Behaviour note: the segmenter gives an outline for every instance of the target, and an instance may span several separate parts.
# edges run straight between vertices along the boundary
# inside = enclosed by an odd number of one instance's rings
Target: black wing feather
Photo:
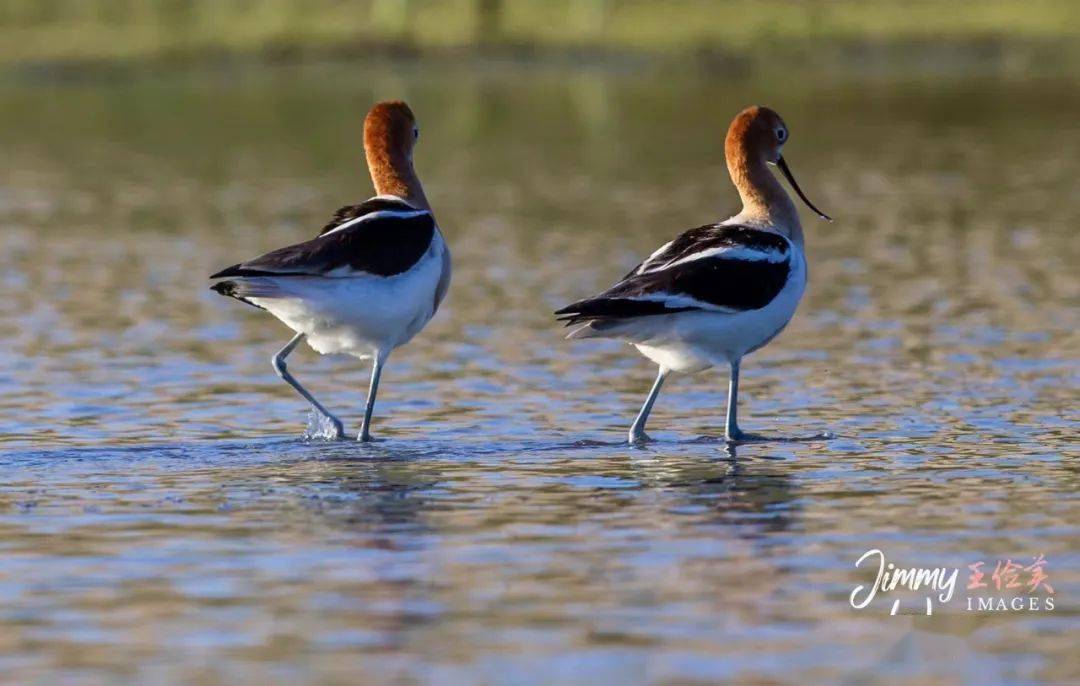
[[[436,227],[433,215],[405,205],[412,214],[405,216],[386,215],[369,219],[338,231],[326,232],[314,239],[272,251],[252,260],[235,265],[214,274],[209,278],[275,276],[320,276],[342,267],[379,276],[392,276],[406,271],[418,262],[431,245]],[[341,209],[336,216],[346,217],[346,211],[364,205]],[[363,204],[368,205],[374,201],[384,202],[377,198]],[[379,210],[370,209],[357,216]],[[404,210],[400,206],[392,209],[399,212]],[[349,217],[345,221],[357,218]]]
[[[686,311],[698,308],[688,307],[671,307],[660,301],[638,300],[629,298],[607,297],[603,295],[576,302],[555,312],[557,320],[565,322],[568,326],[587,321],[596,321],[628,318]]]
[[[610,320],[702,309],[694,306],[668,303],[655,298],[666,295],[674,297],[683,296],[717,307],[738,311],[760,309],[773,300],[786,284],[790,270],[790,249],[788,240],[776,233],[739,225],[707,225],[684,232],[661,251],[638,266],[619,282],[601,294],[572,304],[555,312],[558,319],[572,325],[586,321]],[[750,251],[776,254],[780,260],[752,259],[724,253],[673,264],[696,253],[717,248],[742,248]]]

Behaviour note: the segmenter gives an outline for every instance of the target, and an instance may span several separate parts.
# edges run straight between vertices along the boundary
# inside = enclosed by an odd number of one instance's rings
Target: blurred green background
[[[990,61],[1007,66],[1077,62],[1076,39],[1080,31],[1080,3],[1073,0],[958,0],[951,2],[920,0],[468,0],[0,0],[0,65],[76,64],[239,57],[296,61],[313,57],[483,51],[512,55],[559,54],[635,54],[666,57],[694,55],[705,60],[760,60],[776,57],[854,61],[870,59],[880,51],[927,57],[960,47],[972,49],[982,63]]]

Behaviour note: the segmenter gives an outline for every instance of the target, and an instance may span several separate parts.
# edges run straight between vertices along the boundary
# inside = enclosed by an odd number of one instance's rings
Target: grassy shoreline
[[[774,59],[792,63],[860,61],[932,61],[946,54],[966,55],[1007,65],[1011,61],[1080,63],[1080,4],[1069,0],[961,0],[948,4],[918,0],[759,0],[752,4],[722,0],[431,0],[263,0],[256,2],[233,0],[0,0],[0,68],[205,62],[220,60],[297,61],[343,57],[486,56],[520,60],[552,56],[583,60],[630,56],[646,60],[695,60],[706,66],[739,67]]]

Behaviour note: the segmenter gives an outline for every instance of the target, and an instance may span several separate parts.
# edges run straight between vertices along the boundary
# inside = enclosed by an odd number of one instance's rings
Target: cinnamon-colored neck
[[[377,195],[393,195],[404,199],[411,204],[417,207],[430,210],[430,206],[424,192],[409,155],[402,150],[390,148],[383,141],[365,146],[368,167]]]
[[[795,206],[775,175],[771,172],[762,155],[755,153],[739,142],[726,145],[727,167],[732,180],[738,191],[743,207],[740,217],[768,225],[786,235],[797,243],[801,243],[803,238],[800,221]]]

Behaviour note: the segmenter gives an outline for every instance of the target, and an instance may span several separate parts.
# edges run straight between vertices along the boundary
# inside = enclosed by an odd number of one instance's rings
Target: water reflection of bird
[[[637,481],[654,494],[647,500],[656,510],[656,521],[663,521],[675,514],[688,517],[684,522],[723,526],[732,536],[723,535],[724,540],[753,540],[766,547],[783,544],[769,538],[767,534],[789,530],[800,516],[799,493],[789,471],[780,464],[785,458],[755,451],[748,454],[744,451],[756,447],[725,442],[717,445],[713,440],[700,440],[659,445],[643,453],[626,453],[627,469],[622,478]]]
[[[800,198],[823,219],[830,220],[804,196],[780,153],[788,138],[788,128],[778,114],[769,108],[755,106],[742,111],[730,125],[724,145],[728,170],[743,203],[742,212],[721,222],[688,230],[660,248],[607,291],[556,311],[558,318],[569,326],[580,325],[567,338],[612,338],[627,341],[660,366],[658,376],[628,435],[631,443],[649,440],[644,430],[647,417],[667,376],[672,372],[694,373],[725,362],[731,369],[725,437],[732,441],[749,438],[737,425],[737,403],[740,360],[771,341],[790,322],[804,291],[807,273],[802,229],[794,204],[766,164],[777,165]]]
[[[231,277],[212,286],[213,290],[268,311],[297,333],[272,359],[274,370],[332,424],[335,437],[343,437],[343,425],[288,372],[285,359],[302,340],[321,354],[343,353],[374,361],[359,441],[370,440],[371,418],[382,368],[389,354],[417,334],[433,316],[448,288],[451,270],[450,255],[413,167],[412,151],[419,132],[411,109],[403,102],[382,102],[373,107],[364,122],[364,144],[369,170],[378,195],[360,204],[340,208],[315,239],[273,251],[215,273],[211,278]]]

